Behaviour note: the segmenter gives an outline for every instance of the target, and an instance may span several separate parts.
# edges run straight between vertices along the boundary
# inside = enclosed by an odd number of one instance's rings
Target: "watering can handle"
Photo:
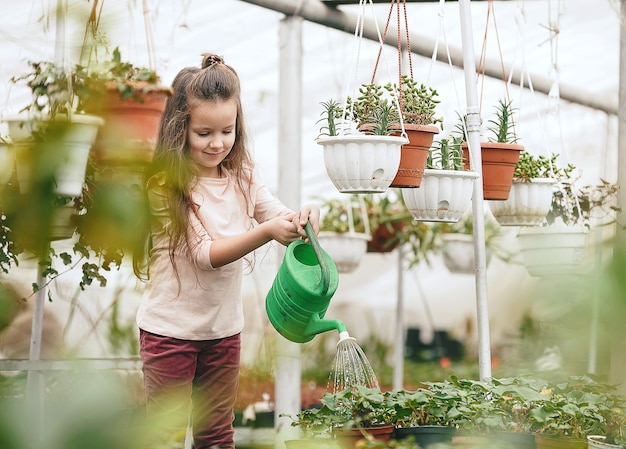
[[[320,265],[321,271],[321,282],[322,290],[320,293],[322,296],[326,294],[329,288],[330,282],[330,274],[328,264],[326,258],[322,249],[318,242],[317,237],[311,224],[308,220],[305,226],[305,231],[309,240],[309,242],[312,246],[317,259]]]

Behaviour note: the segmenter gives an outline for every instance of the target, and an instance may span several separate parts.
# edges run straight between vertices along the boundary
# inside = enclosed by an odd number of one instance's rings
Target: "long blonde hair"
[[[169,253],[172,263],[177,274],[174,252],[178,248],[189,248],[190,244],[188,239],[189,217],[194,207],[191,192],[198,174],[197,165],[190,159],[187,139],[191,105],[205,101],[215,102],[235,99],[237,106],[237,114],[235,131],[236,135],[233,147],[220,166],[229,172],[238,185],[248,204],[249,193],[246,188],[253,169],[253,162],[247,147],[247,140],[240,95],[240,84],[239,77],[235,70],[224,62],[220,56],[210,53],[204,53],[201,68],[187,67],[179,71],[172,83],[173,94],[167,101],[160,123],[157,144],[152,162],[144,174],[144,186],[154,174],[162,174],[168,189],[169,215],[171,221]],[[136,254],[134,260],[135,273],[142,279],[149,277],[148,264],[150,246],[150,229],[144,229],[146,243],[141,254]]]

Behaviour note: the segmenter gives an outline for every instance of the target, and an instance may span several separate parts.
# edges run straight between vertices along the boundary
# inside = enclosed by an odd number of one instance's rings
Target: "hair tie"
[[[203,55],[202,68],[207,68],[217,64],[224,64],[224,61],[222,57],[215,54],[209,53],[204,53]]]

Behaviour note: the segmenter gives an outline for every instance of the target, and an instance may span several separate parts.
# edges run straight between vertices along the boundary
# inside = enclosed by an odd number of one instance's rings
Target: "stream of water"
[[[337,353],[335,357],[329,379],[329,391],[336,393],[353,386],[360,385],[370,388],[379,388],[379,384],[377,378],[369,361],[363,351],[357,343],[355,338],[349,336],[346,332],[342,332],[337,347]]]

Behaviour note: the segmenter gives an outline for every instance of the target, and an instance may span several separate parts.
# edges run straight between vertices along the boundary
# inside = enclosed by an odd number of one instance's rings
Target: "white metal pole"
[[[404,316],[403,273],[403,259],[404,255],[402,245],[400,245],[398,251],[397,286],[396,328],[394,355],[394,361],[393,380],[392,385],[393,389],[403,389],[404,350],[404,342],[405,332],[403,314]]]
[[[302,42],[302,17],[287,16],[280,21],[279,112],[279,198],[294,211],[300,207],[301,197],[301,142]],[[289,341],[281,336],[277,336],[276,349],[275,398],[275,412],[276,448],[282,448],[286,439],[298,438],[298,429],[291,426],[291,420],[287,417],[279,417],[283,414],[295,416],[301,409],[301,360],[300,345]]]
[[[470,4],[470,0],[459,0],[463,53],[463,62],[466,88],[467,108],[467,130],[471,169],[479,173],[479,177],[474,180],[472,203],[475,268],[477,320],[479,373],[481,381],[491,377],[491,360],[488,305],[487,298],[485,233],[484,224],[484,201],[482,183],[482,162],[480,142],[480,131],[481,119],[478,104],[476,68],[474,55]]]

